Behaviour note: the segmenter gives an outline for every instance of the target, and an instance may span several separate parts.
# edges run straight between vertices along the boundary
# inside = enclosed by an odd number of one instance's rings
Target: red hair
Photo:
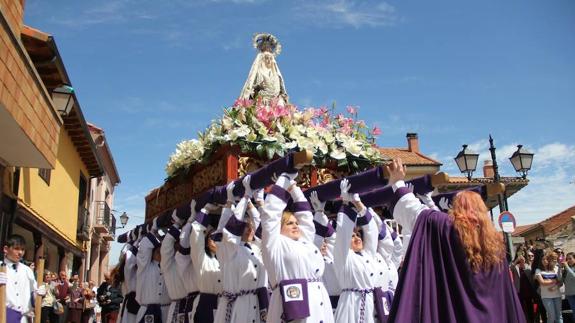
[[[460,238],[471,268],[473,272],[477,272],[481,270],[488,270],[495,266],[501,265],[503,261],[505,253],[504,244],[501,234],[496,231],[494,226],[487,215],[487,208],[481,197],[478,193],[470,191],[463,191],[457,193],[453,201],[453,206],[449,213],[454,223],[454,226]]]

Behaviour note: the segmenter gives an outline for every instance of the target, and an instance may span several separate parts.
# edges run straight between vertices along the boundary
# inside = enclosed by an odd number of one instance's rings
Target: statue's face
[[[266,53],[263,58],[264,63],[267,68],[272,68],[273,62],[273,58],[272,54]]]

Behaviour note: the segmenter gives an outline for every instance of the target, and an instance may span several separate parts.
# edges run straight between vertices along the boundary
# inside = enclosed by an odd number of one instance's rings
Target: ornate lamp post
[[[467,173],[468,180],[471,180],[473,172],[476,170],[479,154],[476,153],[467,148],[469,145],[464,144],[462,149],[454,159],[461,173]]]
[[[129,217],[126,212],[123,212],[119,217],[121,225],[121,227],[116,227],[116,229],[120,228],[124,228],[127,224],[129,219]]]
[[[534,154],[524,149],[522,145],[518,145],[518,150],[514,152],[510,159],[511,162],[516,171],[522,173],[522,178],[526,178],[527,173],[531,168]],[[476,167],[478,158],[479,155],[467,149],[467,145],[463,145],[463,150],[459,152],[455,160],[459,168],[462,173],[467,173],[469,181],[471,180],[471,176]],[[493,166],[494,178],[495,183],[500,182],[501,178],[499,174],[498,167],[493,139],[491,135],[489,135],[489,149]],[[509,262],[513,259],[513,248],[510,233],[505,232],[506,250]],[[498,194],[498,200],[500,212],[508,211],[507,195],[504,191],[502,194]]]

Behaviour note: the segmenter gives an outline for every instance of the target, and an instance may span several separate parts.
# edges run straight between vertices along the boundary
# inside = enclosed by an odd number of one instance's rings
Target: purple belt
[[[323,283],[323,281],[321,277],[319,278],[310,278],[306,279],[306,281],[311,283],[312,282],[319,282]],[[280,284],[277,284],[271,288],[272,290],[272,291],[276,289],[279,285]]]
[[[361,294],[360,313],[359,323],[363,323],[364,322],[365,312],[365,307],[366,295],[373,292],[374,290],[373,288],[369,289],[348,288],[344,289],[342,289],[342,293],[345,292],[352,292],[359,293]]]
[[[260,308],[260,312],[267,309],[268,302],[267,297],[267,287],[260,287],[260,288],[249,290],[241,290],[237,293],[233,293],[225,291],[220,295],[227,299],[226,311],[225,322],[231,322],[231,314],[233,306],[238,297],[249,295],[258,295],[258,301]],[[261,298],[267,298],[264,300]]]

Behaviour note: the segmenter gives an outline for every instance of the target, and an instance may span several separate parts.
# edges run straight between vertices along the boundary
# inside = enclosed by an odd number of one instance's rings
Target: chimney
[[[491,160],[484,160],[483,172],[483,176],[487,178],[493,178],[494,176],[494,171],[493,164]]]
[[[407,133],[406,138],[407,136],[408,147],[408,151],[418,153],[419,151],[419,146],[418,137],[417,133]]]

